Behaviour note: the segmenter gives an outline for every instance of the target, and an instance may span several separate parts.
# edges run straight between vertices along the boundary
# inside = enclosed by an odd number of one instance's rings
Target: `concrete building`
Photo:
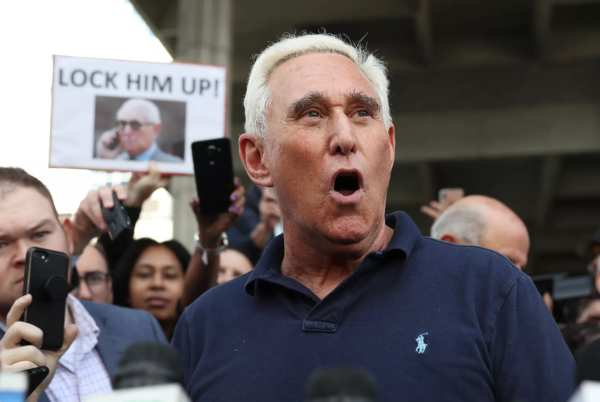
[[[397,156],[388,198],[388,210],[403,209],[415,219],[426,235],[432,221],[418,212],[419,206],[437,197],[437,191],[444,187],[463,187],[467,194],[484,194],[498,198],[515,210],[527,223],[533,238],[528,273],[535,274],[564,271],[583,272],[586,262],[576,257],[575,247],[589,237],[600,224],[600,1],[594,0],[306,0],[131,0],[135,7],[176,60],[227,64],[230,68],[229,135],[234,138],[243,131],[243,94],[253,55],[285,32],[324,31],[345,34],[353,41],[361,40],[387,61],[391,74],[391,104],[397,131]],[[173,182],[175,237],[190,245],[195,226],[186,204],[195,191],[192,180],[183,178]],[[238,160],[236,170],[247,179]]]

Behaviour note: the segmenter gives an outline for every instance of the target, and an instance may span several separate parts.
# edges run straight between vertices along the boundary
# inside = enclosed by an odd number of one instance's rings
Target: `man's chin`
[[[365,223],[362,219],[353,218],[347,217],[348,218],[337,219],[331,227],[326,228],[324,235],[325,238],[335,245],[342,246],[351,246],[360,244],[367,238],[370,232],[370,228]]]

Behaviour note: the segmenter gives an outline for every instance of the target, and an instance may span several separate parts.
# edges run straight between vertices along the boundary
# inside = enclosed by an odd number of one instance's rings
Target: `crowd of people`
[[[51,374],[28,400],[50,402],[78,401],[86,395],[108,392],[120,354],[128,345],[147,340],[172,344],[182,355],[187,392],[192,400],[298,400],[309,373],[320,367],[357,364],[373,373],[386,400],[466,400],[567,400],[575,388],[575,364],[572,353],[599,336],[600,301],[593,295],[582,309],[577,324],[585,325],[586,336],[572,347],[575,332],[563,331],[566,342],[552,316],[553,302],[551,293],[540,294],[529,277],[522,272],[527,263],[530,241],[527,227],[515,213],[500,201],[483,195],[470,195],[447,203],[433,202],[421,210],[432,217],[431,238],[423,237],[408,215],[400,212],[384,216],[385,202],[396,143],[388,105],[386,69],[375,56],[327,34],[283,38],[258,55],[250,76],[245,102],[247,132],[239,138],[241,160],[254,184],[246,190],[237,178],[228,213],[202,215],[198,197],[190,200],[190,212],[199,226],[193,252],[174,239],[160,243],[150,238],[111,240],[100,207],[112,208],[114,191],[135,227],[143,204],[154,191],[170,183],[152,160],[147,173],[134,173],[128,185],[91,190],[71,219],[60,219],[48,189],[37,179],[20,168],[0,167],[0,362],[2,371],[18,371],[40,366],[49,366]],[[29,247],[40,247],[68,254],[72,266],[63,345],[59,351],[40,350],[42,331],[19,320],[33,297],[22,295],[25,258]],[[600,292],[600,238],[589,246],[594,255],[590,271]]]

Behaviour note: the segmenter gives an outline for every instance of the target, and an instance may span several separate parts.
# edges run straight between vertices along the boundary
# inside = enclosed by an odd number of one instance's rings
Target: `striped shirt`
[[[46,392],[51,402],[80,402],[86,395],[111,392],[112,388],[110,377],[104,365],[96,348],[100,331],[94,320],[79,301],[74,296],[69,295],[67,303],[75,323],[78,327],[79,331],[76,339],[59,361],[55,375]]]

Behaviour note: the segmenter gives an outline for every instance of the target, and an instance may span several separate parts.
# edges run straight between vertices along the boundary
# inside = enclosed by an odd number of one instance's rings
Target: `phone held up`
[[[65,253],[33,247],[28,250],[26,256],[23,289],[23,295],[31,294],[33,301],[26,309],[20,320],[40,328],[43,332],[43,342],[41,350],[59,350],[63,343],[65,315],[67,299],[70,289],[68,281],[69,259]]]
[[[214,214],[227,212],[231,204],[230,197],[234,189],[233,165],[231,151],[231,141],[227,138],[220,138],[211,140],[199,141],[192,143],[192,152],[197,189],[200,200],[200,213],[205,214]]]
[[[439,202],[444,205],[449,206],[453,204],[460,199],[464,197],[464,190],[461,188],[444,188],[439,191]]]
[[[114,206],[110,209],[105,208],[103,204],[101,207],[103,216],[109,230],[109,235],[112,241],[115,242],[131,238],[133,235],[133,228],[129,217],[125,209],[115,192],[112,192]]]

